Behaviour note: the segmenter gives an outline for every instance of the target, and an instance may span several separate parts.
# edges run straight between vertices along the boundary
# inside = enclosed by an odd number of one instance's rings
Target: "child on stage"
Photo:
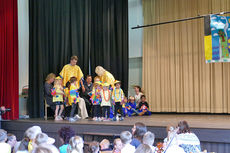
[[[110,121],[110,114],[111,100],[110,102],[111,96],[111,91],[109,89],[110,84],[106,83],[103,84],[103,90],[102,88],[100,95],[101,93],[101,99],[102,115],[102,120],[105,121]]]
[[[120,119],[121,121],[124,120],[123,109],[122,111],[122,106],[121,102],[122,102],[124,98],[124,94],[122,89],[120,87],[120,81],[115,81],[114,86],[115,84],[115,87],[112,94],[112,99],[114,100],[115,104],[115,109],[114,116],[113,120],[116,121],[118,110],[119,110],[121,114],[121,118]]]
[[[146,96],[144,95],[142,95],[141,98],[141,100],[138,106],[139,112],[139,114],[140,116],[145,115],[151,115],[151,112],[147,109],[149,109],[149,106],[146,100]]]
[[[100,108],[101,100],[101,82],[98,81],[94,83],[94,85],[93,90],[91,94],[91,98],[90,98],[92,102],[93,106],[93,120],[96,121],[101,121],[101,106]]]
[[[56,77],[54,83],[54,88],[52,90],[53,102],[54,102],[56,106],[55,115],[55,120],[63,120],[61,116],[62,113],[64,109],[63,101],[63,97],[64,93],[63,90],[62,81],[61,77]],[[60,108],[60,112],[59,110]]]
[[[139,113],[136,109],[136,104],[135,99],[132,95],[131,97],[130,95],[128,103],[126,105],[127,115],[130,117],[134,115],[139,114]]]
[[[75,111],[78,110],[78,104],[80,100],[78,89],[76,85],[77,81],[77,78],[75,77],[71,77],[70,80],[69,95],[70,95],[68,100],[70,105],[72,106],[71,109],[69,121],[72,122],[77,121],[75,120],[79,119],[79,117],[77,114],[74,118]]]

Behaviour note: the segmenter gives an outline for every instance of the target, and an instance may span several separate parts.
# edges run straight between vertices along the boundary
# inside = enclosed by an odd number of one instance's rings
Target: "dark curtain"
[[[127,96],[128,90],[128,0],[92,0],[92,15],[92,22],[95,26],[91,26],[91,41],[90,58],[91,68],[93,76],[95,76],[95,67],[99,65],[103,67],[114,75],[115,79],[122,82],[122,88]]]
[[[17,9],[17,0],[0,0],[0,106],[4,106],[7,108],[11,108],[11,112],[6,113],[3,118],[10,119],[18,119],[19,115],[19,96],[18,83],[19,85],[18,76],[19,78],[18,71],[18,21],[17,14],[18,16]]]
[[[78,64],[85,75],[89,74],[89,68],[94,72],[96,64],[101,65],[114,74],[114,77],[124,82],[125,92],[127,91],[128,77],[128,32],[128,21],[127,17],[128,5],[127,7],[128,0],[40,0],[38,1],[30,0],[29,8],[30,22],[30,31],[29,72],[29,106],[30,117],[43,117],[44,113],[43,86],[46,75],[52,72],[58,74],[64,65],[68,63],[72,55],[77,55],[79,59]],[[88,61],[91,61],[91,68]],[[96,57],[100,57],[97,60]]]

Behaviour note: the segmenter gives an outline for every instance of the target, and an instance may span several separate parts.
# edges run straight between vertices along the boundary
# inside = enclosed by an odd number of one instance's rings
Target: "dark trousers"
[[[100,105],[93,105],[93,117],[101,117],[101,109]]]
[[[120,112],[122,117],[124,117],[122,107],[121,102],[115,102],[115,109],[114,116],[115,118],[118,112],[119,109]]]
[[[106,117],[106,110],[107,112],[107,118],[110,118],[110,106],[102,106],[102,117]]]
[[[77,110],[78,112],[78,103],[74,104],[73,102],[70,114],[70,117],[74,117],[75,111]]]

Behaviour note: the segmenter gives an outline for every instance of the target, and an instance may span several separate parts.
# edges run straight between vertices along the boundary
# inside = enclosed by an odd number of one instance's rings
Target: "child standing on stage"
[[[74,122],[72,121],[76,121],[79,118],[77,114],[75,118],[74,116],[75,112],[75,110],[78,110],[78,104],[80,100],[78,89],[76,83],[77,85],[77,78],[75,77],[71,77],[70,79],[70,83],[69,94],[70,96],[68,100],[69,100],[69,104],[73,107],[71,109],[69,121]]]
[[[110,114],[111,100],[110,102],[111,96],[111,91],[109,89],[110,84],[106,83],[103,84],[103,89],[101,91],[101,97],[102,101],[101,99],[102,114],[102,120],[104,121],[108,121],[110,120],[109,117],[110,119]]]
[[[56,77],[54,83],[54,88],[52,89],[53,101],[54,102],[56,106],[55,115],[55,120],[63,120],[61,116],[62,113],[64,109],[63,101],[63,97],[64,93],[63,90],[62,81],[61,77]],[[59,110],[60,108],[60,112]]]
[[[101,82],[98,81],[94,83],[94,85],[91,98],[90,98],[92,102],[93,106],[93,120],[96,121],[101,121],[101,109],[100,105],[101,103]]]
[[[115,121],[117,120],[116,118],[118,111],[119,110],[121,114],[121,118],[120,119],[121,121],[124,120],[124,117],[122,109],[122,105],[121,101],[122,102],[124,98],[124,94],[122,89],[120,87],[120,81],[115,81],[114,86],[115,84],[115,87],[112,94],[112,99],[114,100],[115,104],[115,109],[114,116],[113,120]]]

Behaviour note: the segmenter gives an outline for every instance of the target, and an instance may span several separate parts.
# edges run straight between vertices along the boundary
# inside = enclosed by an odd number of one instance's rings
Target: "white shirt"
[[[126,144],[121,150],[121,153],[134,153],[135,151],[135,147],[130,144]]]
[[[101,90],[101,97],[102,101],[101,102],[101,106],[111,106],[111,101],[110,103],[111,96],[111,92],[108,90],[107,90],[103,92],[103,90]],[[109,101],[106,101],[107,100]]]
[[[4,142],[2,143],[0,143],[0,145],[1,153],[11,153],[11,146],[8,144]]]

